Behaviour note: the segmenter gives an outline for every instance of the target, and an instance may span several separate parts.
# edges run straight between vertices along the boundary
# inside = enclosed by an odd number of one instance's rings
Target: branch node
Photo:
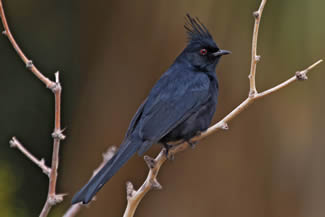
[[[221,129],[224,130],[229,130],[229,127],[227,123],[223,122],[221,125]]]
[[[55,130],[52,134],[52,138],[55,139],[64,140],[65,139],[65,135],[63,133],[64,130]]]
[[[41,166],[40,166],[42,170],[42,172],[48,176],[49,177],[50,177],[51,169],[52,168],[47,167],[46,163],[45,165],[45,160],[46,159],[42,158],[39,163],[40,163]]]
[[[6,30],[3,30],[2,33],[4,36],[7,36],[7,34]]]
[[[47,83],[46,84],[46,88],[51,89],[51,90],[55,87],[56,83],[52,81],[48,80],[51,82]]]
[[[297,80],[302,81],[309,79],[308,78],[306,74],[306,70],[302,70],[304,71],[298,71],[295,73]]]
[[[53,206],[63,201],[63,197],[67,195],[65,194],[60,194],[56,195],[53,195],[49,196],[48,201],[49,205]]]
[[[256,96],[257,92],[257,90],[255,89],[253,89],[249,91],[249,96],[247,97],[251,98],[254,98]]]
[[[257,19],[261,16],[260,15],[259,11],[255,11],[254,13],[253,11],[253,16],[256,20]]]
[[[126,186],[127,200],[131,199],[135,194],[136,192],[134,189],[134,188],[133,184],[129,181],[127,183],[126,181]]]
[[[258,62],[261,60],[261,56],[260,55],[256,55],[258,56],[255,56],[255,61]]]
[[[53,93],[57,93],[61,91],[62,89],[62,88],[59,82],[51,82],[51,83],[48,87]]]
[[[33,64],[32,60],[28,60],[26,63],[26,68],[30,70],[33,66]]]
[[[159,190],[163,189],[162,188],[161,184],[158,182],[156,178],[155,178],[152,180],[151,181],[152,188]]]
[[[54,73],[55,77],[55,82],[51,81],[47,86],[47,88],[49,88],[53,93],[57,93],[61,91],[62,89],[62,88],[59,81],[59,71],[58,71]]]
[[[144,159],[146,163],[149,168],[149,169],[153,169],[156,165],[156,163],[155,159],[152,158],[146,155],[145,154]]]
[[[9,142],[11,148],[16,148],[18,146],[17,139],[14,137],[12,137],[12,138]]]

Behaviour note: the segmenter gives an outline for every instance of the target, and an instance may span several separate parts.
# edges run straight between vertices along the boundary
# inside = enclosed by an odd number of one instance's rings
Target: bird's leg
[[[172,147],[173,149],[173,145],[171,145],[167,143],[163,143],[163,145],[166,150],[165,154],[166,152],[166,157],[170,160],[174,160],[174,155],[169,153],[169,151]]]
[[[197,143],[199,142],[195,141],[191,141],[190,139],[187,139],[183,141],[186,142],[187,142],[192,149],[194,149],[195,148]],[[199,131],[195,133],[195,137],[200,136],[202,132]]]

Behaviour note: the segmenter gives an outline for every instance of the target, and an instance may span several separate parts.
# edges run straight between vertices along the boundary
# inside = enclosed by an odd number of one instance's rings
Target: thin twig
[[[53,141],[53,148],[52,157],[51,168],[49,176],[49,189],[47,199],[40,215],[40,217],[46,217],[48,214],[52,206],[63,200],[63,194],[56,194],[56,190],[57,172],[59,161],[59,153],[60,141],[66,137],[62,134],[61,123],[61,96],[62,88],[59,81],[59,72],[55,72],[55,81],[52,81],[42,74],[36,67],[31,60],[27,58],[18,45],[15,40],[10,30],[5,16],[2,0],[0,0],[0,12],[1,20],[3,24],[4,28],[3,34],[6,35],[19,56],[25,64],[27,69],[28,69],[53,92],[55,99],[55,115],[54,132],[52,133]]]
[[[296,72],[296,75],[292,77],[286,81],[274,87],[260,93],[256,95],[256,98],[260,98],[277,91],[282,88],[286,87],[287,86],[293,82],[297,80],[304,80],[308,79],[307,74],[308,72],[314,68],[324,60],[318,60],[317,62],[310,66],[306,69],[305,70]]]
[[[220,130],[228,130],[228,124],[231,120],[237,116],[245,109],[256,100],[262,98],[283,88],[287,86],[297,80],[306,80],[307,78],[306,74],[315,67],[323,61],[322,59],[318,61],[304,70],[296,72],[295,76],[280,84],[261,93],[257,92],[255,83],[256,69],[257,62],[260,60],[260,56],[257,56],[257,45],[258,33],[260,21],[264,7],[266,3],[266,0],[262,0],[258,11],[254,13],[255,22],[253,35],[252,46],[252,59],[250,75],[249,74],[250,89],[248,97],[239,105],[227,115],[223,119],[212,126],[206,131],[200,135],[192,139],[191,142],[195,142],[204,138]],[[161,185],[157,182],[157,177],[159,170],[168,157],[166,155],[163,149],[154,160],[150,158],[145,156],[145,159],[148,165],[148,158],[153,163],[149,167],[149,172],[147,178],[139,189],[135,191],[131,182],[127,182],[127,206],[125,211],[123,217],[133,217],[136,210],[139,204],[148,191],[156,186],[161,189]],[[169,152],[169,156],[173,155],[186,149],[190,146],[186,141],[180,144],[173,147]]]
[[[20,141],[14,137],[10,140],[10,147],[15,148],[17,148],[19,150],[28,158],[38,166],[42,169],[43,173],[47,175],[48,177],[50,174],[51,170],[52,169],[47,166],[46,165],[44,159],[39,160],[34,156],[22,145]]]
[[[28,69],[35,74],[34,75],[42,81],[46,86],[46,87],[51,88],[55,85],[55,83],[42,74],[35,66],[32,61],[33,60],[28,59],[24,53],[22,51],[16,42],[9,28],[5,15],[3,7],[2,0],[0,0],[0,14],[3,25],[5,30],[2,33],[7,36],[10,42],[16,51],[19,56],[25,64],[27,69]]]
[[[265,4],[266,4],[267,0],[262,0],[262,1],[258,10],[253,13],[255,20],[253,35],[252,40],[252,47],[251,54],[252,52],[251,61],[251,67],[249,76],[250,88],[249,92],[249,96],[255,95],[257,93],[255,80],[256,74],[256,70],[257,62],[259,62],[261,58],[261,57],[257,55],[257,45],[258,37],[260,22],[264,8]]]
[[[61,130],[61,125],[60,121],[61,117],[61,93],[62,89],[59,80],[59,72],[55,72],[55,86],[51,89],[54,94],[55,98],[55,115],[54,132],[52,133],[53,141],[53,148],[52,157],[51,170],[49,182],[49,187],[47,199],[40,215],[40,217],[44,217],[48,216],[49,210],[50,212],[51,207],[62,201],[63,199],[62,195],[57,195],[56,192],[57,172],[59,161],[59,155],[60,141],[66,138],[63,134],[63,130]]]
[[[96,170],[94,170],[93,174],[90,179],[98,173],[109,160],[113,157],[116,152],[117,148],[115,146],[111,146],[107,151],[103,153],[103,160],[99,166]],[[78,203],[71,206],[70,207],[65,213],[63,216],[64,217],[72,217],[76,216],[76,215],[84,205],[81,204],[83,203]],[[95,198],[92,199],[95,200]]]

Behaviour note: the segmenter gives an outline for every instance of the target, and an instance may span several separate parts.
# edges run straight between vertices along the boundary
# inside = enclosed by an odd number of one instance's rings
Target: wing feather
[[[179,124],[196,111],[203,104],[205,104],[209,97],[209,78],[205,75],[195,75],[190,81],[188,76],[177,82],[168,80],[168,78],[160,80],[160,84],[157,85],[159,90],[153,89],[143,109],[143,113],[140,122],[140,136],[146,141],[139,150],[140,154],[144,152],[154,143],[158,142],[161,138],[167,134]],[[178,84],[177,86],[173,86],[173,84]]]

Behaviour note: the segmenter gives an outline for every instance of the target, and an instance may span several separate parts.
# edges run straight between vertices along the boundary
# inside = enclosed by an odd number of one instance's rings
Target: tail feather
[[[133,142],[129,140],[123,143],[120,147],[116,154],[114,155],[112,159],[108,161],[104,167],[82,188],[79,192],[75,194],[72,200],[72,204],[76,203],[81,202],[85,204],[89,203],[94,196],[101,188],[119,169],[131,158],[141,145],[141,142]]]

